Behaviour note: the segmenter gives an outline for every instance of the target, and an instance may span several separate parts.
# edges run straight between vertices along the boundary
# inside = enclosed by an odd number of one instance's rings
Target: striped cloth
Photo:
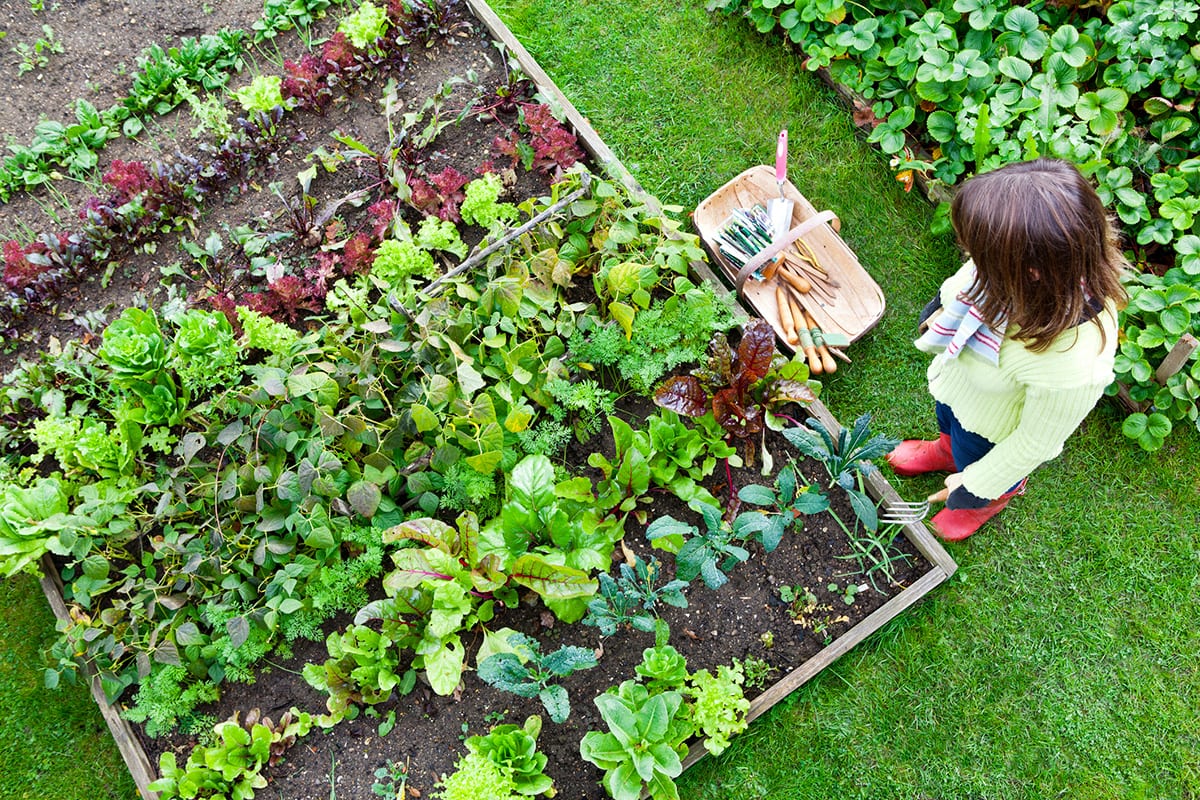
[[[932,317],[925,332],[915,343],[916,347],[924,352],[939,353],[944,351],[949,358],[956,358],[965,349],[971,350],[993,365],[999,365],[999,352],[1006,325],[1002,324],[996,328],[989,327],[980,316],[978,310],[966,298],[964,290]],[[968,287],[974,283],[974,271],[966,283]]]

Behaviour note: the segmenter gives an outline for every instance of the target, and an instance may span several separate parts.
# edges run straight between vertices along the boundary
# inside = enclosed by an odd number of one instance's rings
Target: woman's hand
[[[944,481],[945,488],[932,494],[927,498],[930,503],[945,503],[950,493],[961,486],[963,483],[962,472],[949,474]]]

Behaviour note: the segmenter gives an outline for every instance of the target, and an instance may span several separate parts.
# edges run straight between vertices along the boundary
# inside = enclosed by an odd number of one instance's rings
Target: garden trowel
[[[784,193],[784,183],[786,183],[788,146],[787,130],[783,129],[779,135],[777,145],[775,165],[775,176],[779,192],[779,197],[768,200],[767,207],[768,216],[771,221],[773,234],[773,241],[777,241],[790,230],[793,211],[793,201],[787,198]]]

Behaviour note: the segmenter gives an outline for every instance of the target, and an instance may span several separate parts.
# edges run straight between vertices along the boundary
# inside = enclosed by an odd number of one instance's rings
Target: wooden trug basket
[[[823,332],[842,334],[852,343],[878,323],[886,308],[883,292],[837,233],[841,222],[829,212],[829,221],[816,223],[802,238],[811,249],[819,263],[839,285],[833,292],[834,303],[826,302],[811,294],[801,296],[801,303]],[[716,236],[735,208],[748,209],[755,205],[766,206],[768,201],[780,195],[772,167],[759,164],[745,171],[728,182],[699,204],[693,215],[693,222],[706,247],[724,275],[735,288],[738,269],[721,254]],[[744,282],[739,293],[751,309],[774,327],[782,343],[786,344],[774,294],[775,282],[751,279]],[[792,228],[802,225],[822,214],[787,180],[784,184],[784,196],[793,202]]]

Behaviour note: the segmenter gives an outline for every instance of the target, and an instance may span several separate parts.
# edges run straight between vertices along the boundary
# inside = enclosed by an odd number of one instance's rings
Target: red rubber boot
[[[912,440],[905,440],[885,456],[896,475],[907,477],[934,472],[953,472],[957,471],[952,454],[949,434],[942,433],[936,441]]]
[[[1019,486],[983,507],[974,509],[955,509],[943,508],[929,521],[928,526],[937,536],[947,541],[959,541],[967,538],[975,532],[987,521],[1004,509],[1013,497],[1025,493],[1025,480]]]

